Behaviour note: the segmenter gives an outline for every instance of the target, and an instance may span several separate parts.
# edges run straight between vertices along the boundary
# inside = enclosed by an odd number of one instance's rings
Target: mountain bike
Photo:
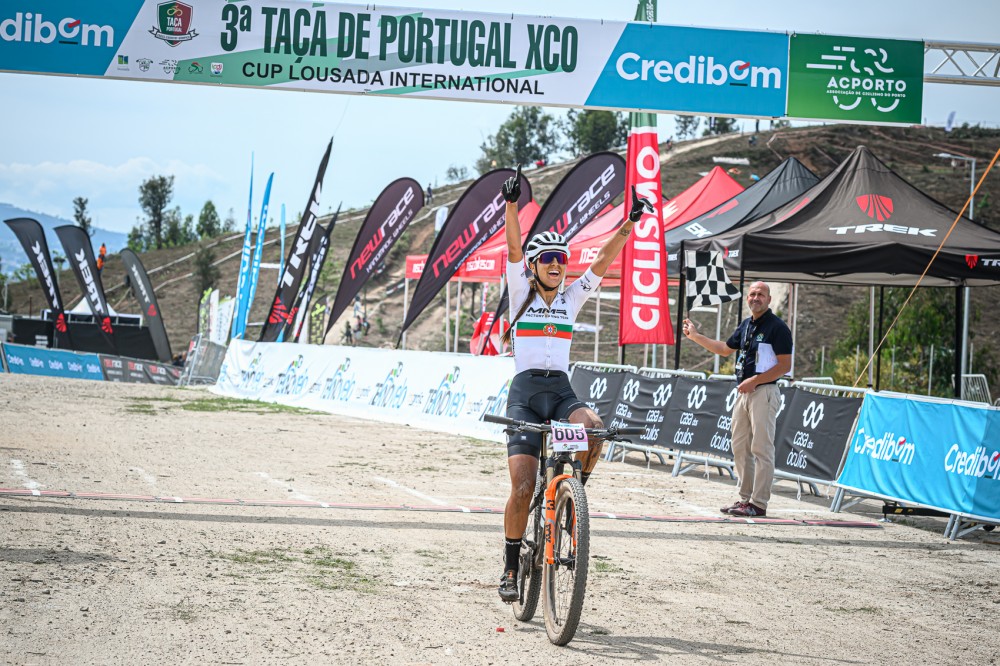
[[[643,434],[644,428],[636,427],[601,429],[586,429],[579,425],[565,423],[537,424],[486,414],[482,420],[507,426],[507,432],[535,432],[543,434],[538,475],[521,546],[518,578],[519,599],[512,604],[515,619],[526,622],[533,618],[540,598],[544,599],[544,618],[549,641],[556,645],[565,645],[573,639],[581,617],[589,566],[589,514],[586,495],[581,480],[582,465],[572,457],[576,451],[587,449],[589,437],[620,442],[620,436]]]

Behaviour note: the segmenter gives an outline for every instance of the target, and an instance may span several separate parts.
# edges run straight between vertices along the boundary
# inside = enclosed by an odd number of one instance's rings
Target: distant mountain
[[[0,221],[15,218],[23,217],[35,219],[40,223],[45,231],[50,251],[53,255],[65,255],[62,246],[54,232],[55,227],[74,223],[73,221],[19,208],[10,204],[0,202]],[[7,225],[0,223],[0,259],[3,273],[9,274],[29,261],[16,237]],[[127,234],[95,228],[91,241],[96,251],[103,242],[110,253],[115,253],[127,246]]]

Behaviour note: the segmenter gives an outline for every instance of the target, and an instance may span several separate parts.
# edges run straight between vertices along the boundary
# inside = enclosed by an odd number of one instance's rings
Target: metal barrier
[[[178,382],[178,386],[212,385],[216,383],[227,351],[225,346],[212,342],[205,336],[197,333],[191,342],[181,376]]]
[[[704,372],[683,370],[670,370],[661,368],[647,367],[642,367],[637,370],[638,373],[648,377],[656,378],[657,377],[685,377],[705,380],[707,375]]]

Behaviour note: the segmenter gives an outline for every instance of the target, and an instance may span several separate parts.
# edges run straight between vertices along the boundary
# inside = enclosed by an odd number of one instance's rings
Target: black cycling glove
[[[638,221],[642,215],[644,211],[651,213],[656,212],[652,205],[648,200],[638,197],[634,184],[632,187],[632,206],[629,215],[629,220],[634,223]]]
[[[521,166],[518,164],[516,175],[504,181],[501,188],[501,193],[506,202],[515,203],[519,200],[521,193],[520,181],[521,177]]]

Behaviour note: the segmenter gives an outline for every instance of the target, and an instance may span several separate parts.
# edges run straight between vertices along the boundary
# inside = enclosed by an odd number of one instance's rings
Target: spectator
[[[776,420],[780,405],[780,396],[776,381],[791,369],[792,336],[788,326],[769,309],[771,299],[769,286],[763,282],[754,282],[750,286],[746,299],[752,316],[744,319],[727,341],[715,340],[699,333],[696,324],[687,318],[683,322],[683,332],[689,339],[715,354],[728,356],[737,351],[736,369],[738,396],[731,416],[732,449],[739,486],[740,499],[732,505],[720,509],[723,514],[746,517],[765,517],[774,475],[775,448],[774,443]]]
[[[99,249],[97,261],[97,267],[99,272],[102,272],[106,259],[107,249],[105,243],[102,243]]]
[[[430,204],[433,200],[433,194],[432,187],[429,182],[426,189],[426,204]]]

